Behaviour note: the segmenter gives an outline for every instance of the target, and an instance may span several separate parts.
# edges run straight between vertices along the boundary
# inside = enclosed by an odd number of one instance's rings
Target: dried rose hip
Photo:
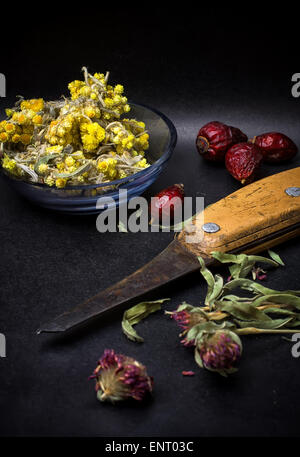
[[[288,160],[295,156],[298,150],[296,145],[290,138],[285,135],[281,133],[275,132],[270,132],[258,136],[253,139],[253,143],[261,148],[263,156],[264,162],[275,163],[280,163]]]
[[[256,172],[260,165],[263,159],[263,155],[259,147],[254,144],[244,142],[233,145],[227,152],[225,158],[225,164],[227,169],[232,176],[243,184],[246,184],[250,182],[254,179]]]
[[[245,134],[239,129],[235,127],[230,126],[231,131],[232,135],[232,144],[234,144],[242,142],[247,142],[248,138],[246,134]]]
[[[170,214],[170,222],[173,222],[174,218],[174,213],[178,207],[178,209],[183,207],[184,191],[184,184],[175,184],[163,190],[153,197],[151,199],[151,203],[150,207],[151,213],[151,224],[153,221],[157,222],[161,222],[163,216],[168,217]]]
[[[196,140],[196,146],[200,154],[207,160],[218,162],[223,162],[226,151],[234,144],[243,141],[247,141],[247,136],[241,132],[238,128],[232,127],[218,121],[213,121],[203,126],[199,131]]]

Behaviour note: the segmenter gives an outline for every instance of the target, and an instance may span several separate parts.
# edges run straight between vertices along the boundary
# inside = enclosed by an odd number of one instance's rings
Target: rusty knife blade
[[[161,286],[200,269],[198,258],[190,252],[175,238],[163,251],[152,260],[141,268],[117,283],[106,289],[72,309],[65,312],[49,322],[41,326],[37,331],[38,334],[45,332],[54,333],[58,333],[68,331],[87,323],[98,318],[109,311],[117,309],[127,302]],[[243,247],[243,252],[249,253],[257,253],[300,235],[300,223],[283,229],[274,234],[270,234],[266,236],[249,243]],[[202,255],[202,257],[208,267],[219,263],[214,258]],[[240,250],[235,250],[230,253],[235,253],[240,252]]]
[[[45,332],[65,332],[97,318],[107,312],[117,308],[132,299],[140,296],[163,285],[179,278],[200,268],[197,258],[188,251],[175,239],[158,255],[151,261],[132,274],[110,287],[106,289],[74,308],[61,314],[53,320],[41,326],[37,331],[38,334]],[[208,257],[204,259],[207,265],[214,263],[214,259]]]

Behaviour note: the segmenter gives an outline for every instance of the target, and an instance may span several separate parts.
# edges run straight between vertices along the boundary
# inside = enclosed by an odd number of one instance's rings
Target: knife
[[[198,255],[203,258],[207,266],[217,263],[211,256],[211,252],[216,251],[235,253],[244,252],[248,254],[262,251],[294,237],[300,234],[300,166],[259,180],[240,189],[206,208],[194,217],[189,228],[185,227],[163,251],[151,261],[129,276],[94,296],[72,309],[65,312],[39,328],[36,333],[49,332],[64,332],[80,326],[100,317],[105,313],[120,307],[126,302],[199,269]]]

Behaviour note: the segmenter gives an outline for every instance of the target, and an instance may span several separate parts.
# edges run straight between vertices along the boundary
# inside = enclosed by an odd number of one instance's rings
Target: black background
[[[135,234],[117,233],[99,234],[96,229],[96,217],[70,217],[39,209],[16,195],[1,177],[0,182],[0,244],[1,311],[0,330],[7,337],[7,359],[0,359],[0,435],[5,436],[203,436],[299,436],[299,360],[291,356],[291,344],[278,336],[244,337],[244,356],[238,373],[227,379],[195,367],[192,351],[180,346],[177,326],[159,311],[138,326],[146,341],[141,345],[128,341],[120,330],[121,312],[73,335],[62,337],[34,334],[39,325],[134,271],[159,253],[172,238],[172,234],[161,233]],[[111,82],[124,84],[129,99],[157,108],[173,120],[178,132],[178,143],[167,169],[145,195],[149,198],[168,185],[183,181],[188,196],[204,196],[206,206],[240,187],[223,168],[206,163],[197,154],[194,143],[198,129],[209,120],[219,120],[239,127],[251,137],[262,132],[276,130],[286,133],[300,146],[299,116],[300,100],[291,96],[291,76],[300,70],[297,46],[296,20],[292,11],[264,11],[251,6],[251,10],[239,11],[231,6],[196,8],[190,3],[161,7],[143,4],[119,7],[116,3],[106,7],[90,3],[70,6],[68,12],[62,13],[61,6],[52,3],[28,8],[26,16],[19,10],[2,17],[1,72],[5,74],[7,82],[7,97],[1,100],[1,109],[13,105],[16,95],[54,99],[67,92],[67,82],[81,77],[80,69],[85,64],[91,72],[111,70]],[[144,363],[155,380],[154,398],[142,404],[130,402],[114,406],[96,401],[93,383],[88,378],[105,348],[111,348],[134,357]],[[269,273],[267,284],[282,289],[299,289],[299,241],[295,240],[276,249],[286,262],[286,267]],[[205,296],[205,286],[199,275],[195,274],[154,294],[150,298],[172,297],[165,309],[173,310],[183,299],[196,306]],[[263,166],[261,176],[299,165],[298,158],[283,166]],[[196,370],[195,377],[182,377],[181,370]]]

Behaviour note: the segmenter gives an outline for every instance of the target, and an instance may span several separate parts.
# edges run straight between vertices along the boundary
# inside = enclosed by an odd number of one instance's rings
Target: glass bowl
[[[22,196],[36,204],[45,208],[70,214],[96,214],[102,210],[96,207],[97,200],[101,196],[109,197],[107,207],[112,206],[112,197],[114,205],[119,206],[120,202],[119,195],[119,189],[126,189],[127,193],[128,199],[140,195],[156,180],[167,164],[167,162],[171,156],[177,141],[177,133],[173,124],[166,116],[155,109],[140,104],[130,103],[131,108],[130,117],[145,122],[147,131],[149,132],[149,148],[146,152],[146,157],[151,166],[128,177],[107,183],[77,186],[67,186],[61,189],[53,188],[43,184],[26,182],[14,177],[3,169],[2,170],[3,174],[8,180],[11,186]]]

